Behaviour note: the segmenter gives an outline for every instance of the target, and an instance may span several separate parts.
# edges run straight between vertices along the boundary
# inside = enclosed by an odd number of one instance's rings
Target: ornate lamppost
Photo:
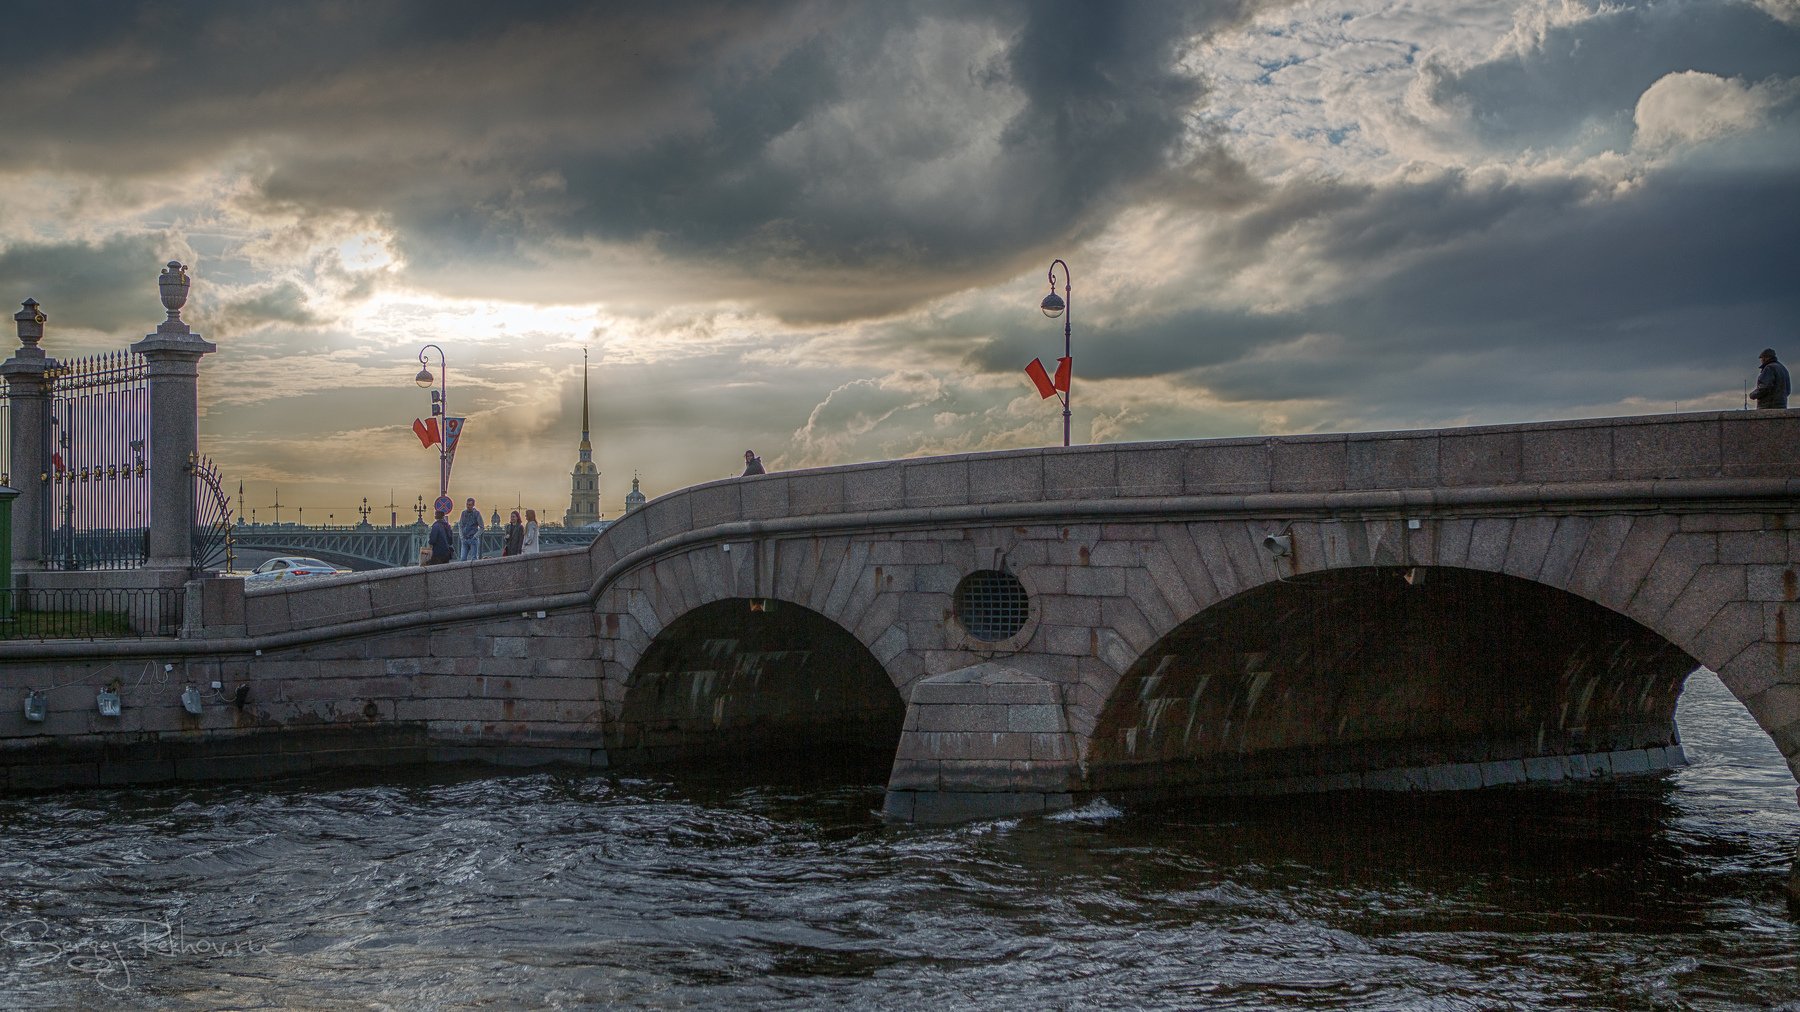
[[[414,381],[420,388],[429,389],[437,382],[438,389],[432,391],[432,415],[437,419],[442,435],[438,442],[440,461],[440,501],[447,498],[449,465],[448,434],[444,429],[448,419],[447,408],[447,362],[443,350],[435,344],[427,344],[420,351],[418,357],[422,367]],[[429,349],[436,351],[440,360],[439,375],[435,378],[429,369],[426,353]]]
[[[1070,293],[1070,275],[1068,265],[1059,258],[1053,260],[1048,272],[1050,291],[1040,304],[1040,309],[1046,317],[1053,319],[1062,317],[1064,322],[1065,356],[1070,375],[1057,384],[1060,389],[1063,412],[1063,443],[1064,447],[1070,446],[1071,420],[1072,355],[1071,334],[1072,300]],[[1059,297],[1056,292],[1056,268],[1058,264],[1062,266],[1064,277],[1063,295]]]

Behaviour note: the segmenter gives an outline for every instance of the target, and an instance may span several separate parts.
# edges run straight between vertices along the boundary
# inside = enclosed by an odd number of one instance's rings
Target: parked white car
[[[264,562],[244,578],[247,587],[265,586],[274,583],[302,577],[335,575],[351,572],[320,560],[308,557],[277,557]]]

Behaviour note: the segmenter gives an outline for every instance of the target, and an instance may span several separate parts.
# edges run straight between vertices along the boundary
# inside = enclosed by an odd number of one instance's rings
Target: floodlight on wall
[[[184,688],[180,696],[181,703],[186,712],[193,715],[200,715],[203,711],[201,696],[200,692],[196,686],[190,684]]]
[[[42,722],[46,719],[47,711],[47,702],[44,694],[36,690],[32,690],[26,695],[23,706],[25,720],[32,722]]]
[[[1290,556],[1292,552],[1292,538],[1290,534],[1267,534],[1262,541],[1264,549],[1274,557],[1279,558]]]
[[[104,717],[120,717],[122,707],[120,695],[116,690],[104,689],[97,693],[96,703],[99,714]]]

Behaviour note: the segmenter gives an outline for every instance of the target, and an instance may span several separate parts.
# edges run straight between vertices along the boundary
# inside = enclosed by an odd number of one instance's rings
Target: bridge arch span
[[[1095,783],[1141,781],[1155,756],[1170,758],[1189,778],[1248,777],[1247,754],[1260,752],[1270,777],[1293,776],[1300,752],[1282,760],[1278,740],[1246,738],[1244,703],[1267,705],[1282,691],[1307,697],[1290,648],[1261,627],[1283,616],[1311,624],[1306,596],[1361,595],[1361,602],[1385,601],[1390,613],[1369,616],[1343,603],[1335,608],[1347,623],[1366,622],[1390,641],[1386,647],[1346,640],[1331,647],[1352,658],[1369,649],[1386,650],[1385,663],[1407,667],[1417,713],[1390,712],[1377,723],[1395,745],[1394,766],[1497,760],[1671,747],[1673,702],[1686,675],[1701,664],[1715,671],[1800,772],[1800,732],[1788,695],[1795,668],[1783,630],[1794,595],[1795,552],[1785,513],[1694,513],[1601,516],[1485,515],[1421,520],[1317,518],[1223,521],[1167,525],[1138,550],[1157,579],[1140,581],[1129,601],[1112,604],[1119,641],[1109,660],[1075,688],[1070,723],[1089,735],[1087,756]],[[1515,634],[1537,670],[1540,695],[1532,702],[1511,694],[1516,712],[1457,724],[1451,687],[1475,677],[1506,685],[1471,647],[1480,636],[1448,643],[1442,630],[1413,630],[1440,649],[1438,658],[1394,645],[1405,638],[1395,624],[1435,611],[1435,623],[1479,630],[1483,622],[1525,620]],[[1368,766],[1371,727],[1356,733],[1287,738],[1290,748],[1341,753],[1334,758],[1312,756],[1326,767]],[[1616,693],[1629,684],[1636,715],[1628,718],[1625,698],[1602,707],[1604,731],[1562,713],[1582,695]],[[1289,713],[1291,728],[1357,719],[1352,708],[1314,692],[1312,714]],[[1219,737],[1231,710],[1216,694],[1238,686],[1237,743],[1228,747]],[[1186,735],[1190,720],[1207,729],[1190,749],[1172,748],[1167,738],[1172,713]],[[1236,642],[1235,673],[1221,656],[1193,659],[1209,638],[1219,652]],[[1418,670],[1435,665],[1441,677],[1460,650],[1464,675],[1420,680]],[[1280,556],[1262,546],[1270,534],[1292,539]],[[1285,679],[1261,659],[1280,656],[1289,651]]]
[[[616,719],[609,722],[606,735],[608,752],[615,762],[652,761],[660,763],[768,753],[805,754],[811,762],[892,759],[906,707],[880,664],[861,642],[828,618],[804,606],[774,599],[724,598],[699,605],[660,629],[626,677]]]
[[[884,577],[880,566],[869,566],[869,541],[847,537],[709,540],[656,556],[608,584],[595,601],[606,630],[598,642],[603,697],[608,708],[608,752],[616,761],[794,750],[837,755],[881,749],[891,760],[904,716],[906,687],[922,670],[920,658],[903,651],[904,637],[896,635],[897,595],[875,592]]]
[[[897,631],[901,599],[912,585],[900,589],[874,556],[869,537],[841,537],[705,539],[676,551],[659,553],[610,582],[598,593],[593,608],[606,617],[605,633],[599,645],[607,700],[620,704],[631,674],[660,633],[688,614],[722,601],[739,601],[770,610],[800,608],[816,613],[857,641],[888,674],[892,685],[901,691],[924,672],[923,659],[907,650],[907,638]]]

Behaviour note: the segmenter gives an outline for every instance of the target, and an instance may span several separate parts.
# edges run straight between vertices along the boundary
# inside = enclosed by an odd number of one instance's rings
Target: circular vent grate
[[[970,635],[985,642],[996,642],[1013,636],[1023,628],[1028,618],[1029,598],[1024,588],[1014,576],[1000,571],[987,570],[973,573],[964,578],[956,589],[954,597],[955,615]]]

